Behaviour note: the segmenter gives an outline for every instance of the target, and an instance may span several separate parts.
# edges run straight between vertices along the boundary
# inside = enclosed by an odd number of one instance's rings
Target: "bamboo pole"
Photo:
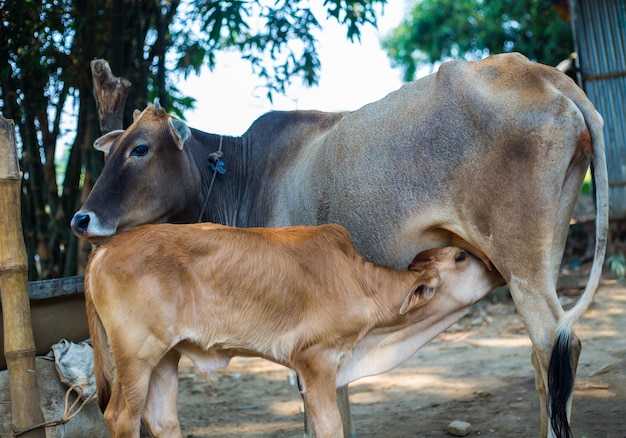
[[[2,304],[5,354],[9,376],[12,422],[14,432],[24,437],[45,437],[44,427],[36,427],[31,430],[27,429],[44,424],[44,418],[41,410],[35,363],[35,345],[32,329],[28,291],[28,269],[26,253],[22,230],[20,197],[21,181],[15,139],[14,124],[0,115],[0,214],[4,215],[0,222],[0,291]]]

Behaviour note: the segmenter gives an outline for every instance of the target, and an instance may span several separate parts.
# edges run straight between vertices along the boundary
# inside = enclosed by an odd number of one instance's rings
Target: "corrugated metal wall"
[[[626,219],[626,0],[570,0],[570,9],[574,38],[578,55],[578,65],[583,88],[605,120],[604,128],[610,189],[610,219]]]

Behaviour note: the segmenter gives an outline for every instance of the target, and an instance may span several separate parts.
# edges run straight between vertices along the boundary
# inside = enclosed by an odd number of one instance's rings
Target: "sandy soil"
[[[472,423],[470,436],[481,435],[492,437],[539,437],[539,416],[538,399],[534,387],[534,371],[530,362],[530,342],[510,300],[490,296],[475,306],[470,314],[426,346],[402,366],[386,374],[363,379],[350,385],[350,399],[359,437],[447,437],[447,425],[455,419]],[[217,382],[211,385],[195,375],[189,362],[181,363],[179,412],[184,437],[302,437],[302,404],[290,370],[261,359],[235,359],[227,369],[219,372]],[[576,437],[597,438],[626,438],[626,339],[621,334],[626,327],[626,285],[608,278],[603,281],[589,310],[575,328],[583,344],[575,390],[572,427]],[[587,275],[582,271],[564,274],[560,282],[564,304],[574,302]]]

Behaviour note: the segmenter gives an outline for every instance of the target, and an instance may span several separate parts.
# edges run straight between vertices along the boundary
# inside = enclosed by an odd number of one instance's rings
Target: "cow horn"
[[[154,99],[154,110],[157,111],[161,111],[162,109],[159,98],[158,97]]]

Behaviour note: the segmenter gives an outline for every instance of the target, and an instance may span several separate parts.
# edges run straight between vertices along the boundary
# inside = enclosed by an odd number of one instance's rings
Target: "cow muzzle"
[[[73,217],[70,225],[72,230],[78,237],[82,237],[86,235],[89,227],[90,219],[90,215],[86,213],[77,212]]]
[[[102,240],[112,236],[116,233],[116,227],[111,227],[103,226],[97,215],[92,212],[86,211],[78,211],[73,217],[70,224],[71,230],[77,237],[86,239],[93,243],[97,243]]]

